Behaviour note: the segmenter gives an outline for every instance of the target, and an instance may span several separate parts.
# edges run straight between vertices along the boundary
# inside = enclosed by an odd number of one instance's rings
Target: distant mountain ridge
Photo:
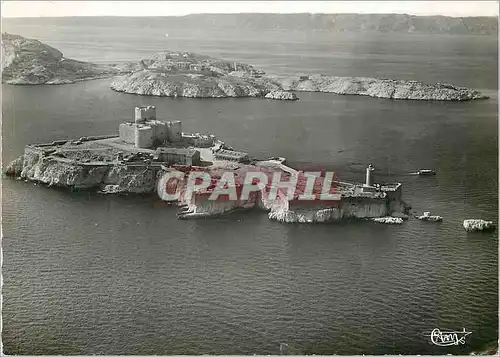
[[[240,14],[195,14],[183,16],[153,17],[90,17],[52,18],[33,18],[2,19],[6,23],[19,21],[30,22],[34,21],[43,23],[45,22],[53,24],[64,23],[70,23],[77,26],[86,23],[90,20],[97,26],[112,26],[115,21],[125,20],[131,27],[138,27],[156,25],[162,25],[168,28],[256,30],[320,31],[333,32],[368,32],[397,33],[424,33],[470,35],[494,35],[498,33],[498,17],[458,17],[436,16],[419,16],[404,14],[314,14],[308,13],[288,14],[242,13]]]
[[[458,18],[439,16],[416,16],[404,14],[309,14],[239,14],[231,15],[217,14],[190,15],[183,17],[186,21],[195,24],[201,24],[216,27],[227,27],[256,30],[263,29],[302,30],[340,32],[348,31],[357,32],[392,32],[415,33],[472,34],[494,34],[498,32],[498,19],[494,17],[462,17]]]

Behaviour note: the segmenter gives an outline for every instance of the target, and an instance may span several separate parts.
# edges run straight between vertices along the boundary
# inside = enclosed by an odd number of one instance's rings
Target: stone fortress
[[[39,177],[37,180],[58,186],[64,181],[70,186],[80,188],[93,186],[103,171],[112,176],[104,180],[108,185],[121,184],[130,174],[137,178],[127,183],[127,190],[146,189],[143,182],[151,182],[162,167],[168,167],[173,165],[206,166],[216,163],[238,162],[242,163],[250,161],[247,153],[234,150],[212,134],[186,133],[182,132],[182,123],[178,121],[162,121],[156,119],[156,107],[152,106],[135,107],[135,116],[133,121],[125,121],[119,125],[118,134],[82,137],[74,140],[60,140],[49,143],[27,145],[23,156],[13,163],[7,174],[28,177],[38,177],[43,172],[46,177]],[[60,177],[47,171],[36,171],[41,167],[46,167],[65,174]],[[73,181],[79,184],[68,184]],[[121,177],[116,175],[119,170]]]
[[[180,121],[174,121],[164,122],[156,119],[156,106],[135,107],[135,121],[122,123],[119,127],[119,138],[126,143],[133,144],[135,148],[144,149],[148,149],[157,146],[161,146],[167,143],[180,143],[182,140],[182,125]],[[207,138],[207,145],[211,145],[210,140],[214,138]]]
[[[155,150],[155,160],[172,164],[180,164],[195,165],[200,164],[202,155],[208,161],[231,161],[242,162],[250,160],[247,153],[231,150],[221,141],[211,134],[189,133],[182,133],[182,121],[162,121],[157,119],[155,106],[143,106],[135,108],[135,115],[133,123],[128,121],[119,125],[119,141],[124,144],[131,145],[136,149],[151,150]]]

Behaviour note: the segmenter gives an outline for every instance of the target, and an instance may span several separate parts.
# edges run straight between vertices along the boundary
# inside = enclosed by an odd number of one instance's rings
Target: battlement
[[[139,107],[135,107],[135,123],[143,123],[147,120],[156,120],[156,107],[154,106],[143,106]]]

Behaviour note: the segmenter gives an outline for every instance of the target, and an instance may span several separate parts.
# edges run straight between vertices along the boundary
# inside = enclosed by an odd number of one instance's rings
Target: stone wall
[[[138,148],[149,148],[153,147],[154,141],[154,135],[153,128],[150,126],[141,126],[135,128],[135,147]]]
[[[125,123],[123,123],[119,125],[119,134],[120,140],[121,140],[127,143],[134,144],[135,146],[135,124]]]
[[[182,123],[179,121],[174,121],[170,122],[167,122],[167,124],[169,132],[169,140],[172,142],[180,142],[182,139]]]
[[[159,143],[162,144],[168,139],[168,127],[166,122],[156,120],[154,121],[147,122],[148,126],[149,124],[153,129],[153,131],[154,141]]]

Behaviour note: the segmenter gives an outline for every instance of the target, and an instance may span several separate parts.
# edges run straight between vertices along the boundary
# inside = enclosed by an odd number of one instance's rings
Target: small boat
[[[436,174],[435,170],[427,169],[422,169],[417,172],[418,176],[419,175],[425,176],[436,175]]]
[[[431,215],[430,212],[424,212],[422,216],[415,215],[415,218],[424,221],[436,222],[440,222],[444,219],[440,216],[436,215]]]

